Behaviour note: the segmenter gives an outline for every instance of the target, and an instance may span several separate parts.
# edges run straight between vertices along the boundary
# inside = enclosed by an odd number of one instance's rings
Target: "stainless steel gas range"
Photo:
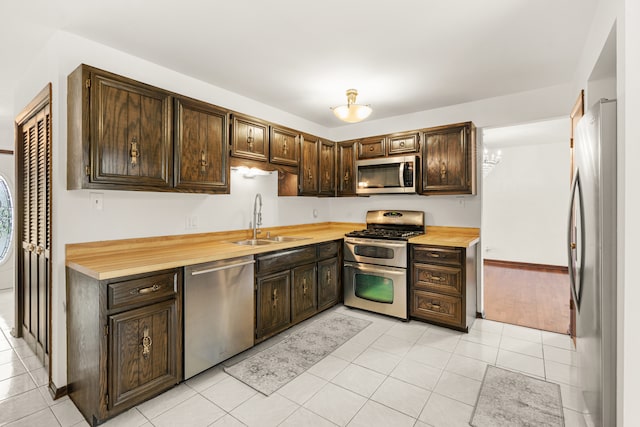
[[[418,211],[386,210],[367,211],[366,219],[367,229],[346,233],[344,243],[344,268],[343,272],[344,294],[344,305],[351,307],[358,308],[399,318],[404,320],[408,320],[407,299],[407,243],[409,238],[425,233],[424,212]]]

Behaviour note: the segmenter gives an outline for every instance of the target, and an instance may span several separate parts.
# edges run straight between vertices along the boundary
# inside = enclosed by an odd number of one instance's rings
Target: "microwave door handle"
[[[404,174],[405,162],[400,162],[399,173],[399,187],[403,188],[404,186],[405,188],[404,178]]]

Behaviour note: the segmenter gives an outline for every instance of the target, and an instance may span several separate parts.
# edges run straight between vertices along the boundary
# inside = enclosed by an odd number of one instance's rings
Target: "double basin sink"
[[[257,239],[249,239],[238,241],[234,241],[233,243],[240,245],[257,246],[296,241],[308,239],[310,238],[306,237],[284,236],[272,236],[274,237],[269,237]]]

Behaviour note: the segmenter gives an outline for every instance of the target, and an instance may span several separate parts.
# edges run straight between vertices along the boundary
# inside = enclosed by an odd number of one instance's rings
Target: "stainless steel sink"
[[[271,236],[264,239],[275,242],[289,242],[303,240],[310,239],[307,237],[287,236]]]
[[[232,242],[235,244],[242,245],[256,246],[263,245],[267,245],[277,243],[277,242],[273,240],[259,239],[248,239],[244,240]]]

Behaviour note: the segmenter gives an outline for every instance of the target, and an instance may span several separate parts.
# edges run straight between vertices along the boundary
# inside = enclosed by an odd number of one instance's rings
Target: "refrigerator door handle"
[[[581,303],[583,279],[583,271],[585,259],[585,240],[584,209],[579,170],[577,170],[573,183],[572,183],[567,237],[569,262],[568,266],[571,290],[575,303],[577,312],[579,312]],[[574,233],[574,228],[576,225],[576,220],[578,220],[578,226]],[[579,259],[573,254],[578,255],[579,252]]]

